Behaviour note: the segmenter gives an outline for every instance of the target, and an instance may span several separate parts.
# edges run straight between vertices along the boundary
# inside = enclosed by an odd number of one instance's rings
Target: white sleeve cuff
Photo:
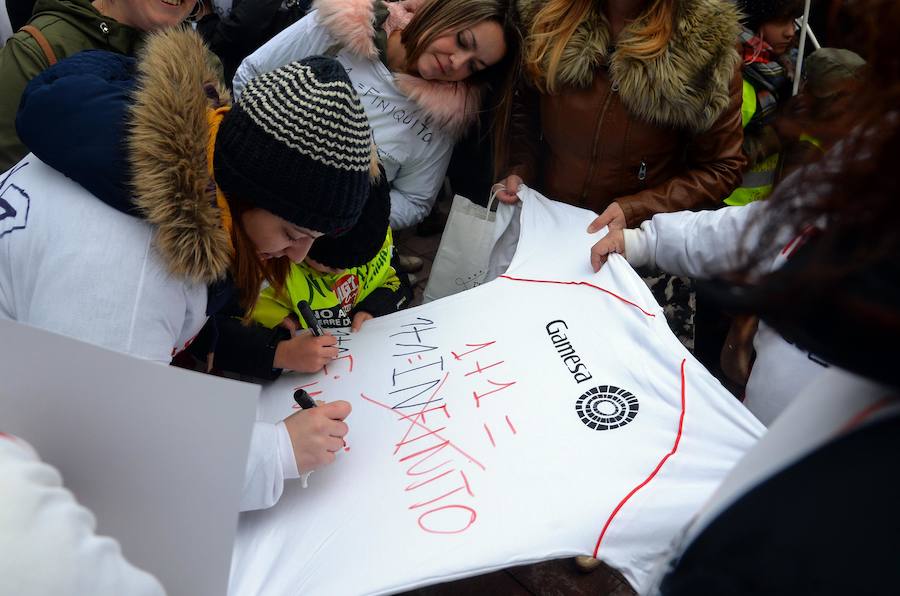
[[[655,265],[655,263],[651,263],[651,256],[646,236],[643,230],[627,228],[624,231],[624,247],[625,257],[628,263],[633,267],[637,267],[649,265]]]
[[[277,448],[282,470],[284,480],[299,478],[300,475],[294,454],[292,442],[289,434],[283,421],[276,423],[276,430]]]

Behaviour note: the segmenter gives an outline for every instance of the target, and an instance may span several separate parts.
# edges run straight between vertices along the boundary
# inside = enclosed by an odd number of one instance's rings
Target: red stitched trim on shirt
[[[647,316],[655,318],[655,314],[646,311],[638,305],[604,288],[586,282],[564,281],[544,280],[534,279],[518,278],[506,275],[500,275],[499,277],[514,281],[518,281],[534,283],[547,283],[565,285],[581,285],[593,288],[610,295],[623,302],[638,309]]]
[[[684,372],[686,359],[683,359],[681,365],[681,411],[676,438],[671,451],[664,456],[649,476],[642,482],[630,491],[620,502],[612,512],[604,525],[596,544],[593,555],[596,559],[603,538],[615,516],[632,496],[651,481],[660,470],[670,456],[674,454],[677,450],[681,439],[685,414],[685,374]]]
[[[815,227],[811,225],[806,225],[801,229],[800,233],[789,242],[783,249],[781,253],[784,256],[788,258],[792,256],[795,251],[800,248],[813,233],[815,231]]]

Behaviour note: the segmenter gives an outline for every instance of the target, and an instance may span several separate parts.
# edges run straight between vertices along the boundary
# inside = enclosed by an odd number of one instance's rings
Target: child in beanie
[[[267,327],[281,326],[289,331],[307,328],[297,306],[301,300],[308,303],[320,327],[325,329],[358,331],[366,320],[398,311],[411,300],[408,288],[401,284],[396,271],[391,264],[392,236],[389,227],[383,243],[375,258],[360,266],[345,268],[329,266],[308,256],[302,264],[292,264],[284,291],[277,295],[271,287],[262,292],[252,316],[255,321]],[[328,334],[319,337],[304,333],[304,340],[283,356],[276,347],[272,369],[288,368],[301,372],[316,372],[331,360],[346,350],[335,336]]]
[[[305,300],[316,315],[320,326],[327,329],[352,327],[355,332],[366,319],[397,311],[411,300],[411,291],[401,283],[390,261],[393,244],[388,221],[390,209],[390,186],[382,170],[378,181],[372,184],[368,199],[356,224],[343,234],[325,234],[314,241],[305,260],[300,263],[291,263],[281,290],[269,286],[261,292],[252,311],[252,324],[248,326],[240,322],[241,312],[235,311],[218,325],[220,337],[215,354],[215,366],[217,370],[262,380],[276,379],[284,369],[315,373],[342,351],[334,335],[293,334],[304,325],[296,304]],[[208,343],[208,337],[200,336],[194,343],[202,346]],[[202,358],[205,347],[198,352],[191,346],[194,356]]]
[[[270,287],[263,290],[252,314],[253,320],[269,328],[281,327],[291,332],[307,326],[297,307],[299,301],[307,302],[322,328],[358,330],[367,319],[398,311],[409,302],[411,297],[408,287],[401,284],[391,261],[392,247],[392,233],[388,223],[390,205],[389,184],[383,175],[376,191],[372,194],[357,225],[346,234],[336,238],[325,236],[315,242],[304,262],[291,265],[283,291],[279,293]],[[305,333],[302,341],[290,346],[285,342],[278,343],[271,368],[276,369],[288,368],[302,372],[315,372],[344,350],[334,336],[328,334],[318,337]]]

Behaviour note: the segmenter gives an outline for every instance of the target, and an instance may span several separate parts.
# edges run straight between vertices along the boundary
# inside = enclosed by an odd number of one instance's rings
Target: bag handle
[[[496,184],[491,187],[491,191],[489,197],[486,209],[489,217],[492,210],[494,204],[497,199],[497,194],[501,191],[505,190],[505,186],[500,184]]]
[[[35,39],[46,58],[48,61],[50,67],[57,63],[57,59],[53,50],[48,41],[41,31],[32,25],[25,25],[18,30],[29,34],[29,35]]]

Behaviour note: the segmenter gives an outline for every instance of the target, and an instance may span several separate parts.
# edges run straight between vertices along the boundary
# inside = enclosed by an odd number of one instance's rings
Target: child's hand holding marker
[[[339,352],[336,338],[325,333],[319,325],[318,320],[306,301],[300,301],[297,305],[298,310],[308,328],[308,332],[301,333],[289,340],[280,342],[277,346],[273,363],[276,368],[288,369],[306,373],[316,373],[332,360],[338,357]],[[289,328],[293,321],[287,318],[281,325]]]
[[[338,357],[337,339],[330,335],[315,336],[307,330],[288,340],[280,342],[277,346],[273,363],[275,367],[306,373],[312,373],[320,371],[323,367],[334,359]]]

